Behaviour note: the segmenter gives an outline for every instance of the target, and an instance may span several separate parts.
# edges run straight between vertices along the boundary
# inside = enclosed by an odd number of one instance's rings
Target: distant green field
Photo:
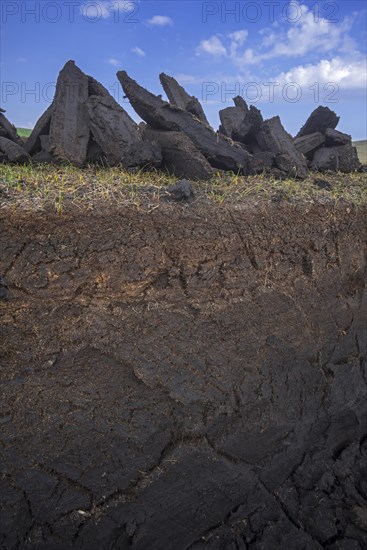
[[[29,137],[32,131],[31,129],[21,128],[17,128],[17,132],[20,137]]]
[[[353,144],[357,149],[358,155],[361,163],[363,164],[367,164],[367,140],[361,140],[363,141],[359,141],[353,142]]]

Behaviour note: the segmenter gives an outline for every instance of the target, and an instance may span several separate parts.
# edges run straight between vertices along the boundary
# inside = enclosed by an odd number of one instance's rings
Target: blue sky
[[[117,70],[124,69],[140,83],[155,93],[164,95],[157,76],[162,71],[176,77],[189,93],[197,96],[202,102],[210,121],[216,129],[219,124],[218,110],[232,104],[231,98],[239,94],[262,110],[265,118],[279,114],[286,129],[294,135],[313,109],[320,105],[329,106],[341,116],[340,130],[351,134],[355,140],[367,138],[366,121],[366,1],[295,1],[269,0],[265,1],[131,0],[53,0],[1,0],[1,104],[10,120],[18,126],[32,127],[52,99],[58,72],[67,60],[73,59],[82,70],[102,82],[129,113],[134,114],[123,95],[115,75]]]

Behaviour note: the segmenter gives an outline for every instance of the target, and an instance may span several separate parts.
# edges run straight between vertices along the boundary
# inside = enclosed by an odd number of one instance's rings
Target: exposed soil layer
[[[3,210],[1,224],[2,268],[1,307],[3,312],[1,421],[2,487],[1,549],[37,550],[187,550],[302,550],[362,550],[367,548],[366,249],[366,209],[347,205],[274,204],[250,208],[224,208],[172,205],[163,203],[145,214],[133,207],[86,212],[81,210],[61,215]]]

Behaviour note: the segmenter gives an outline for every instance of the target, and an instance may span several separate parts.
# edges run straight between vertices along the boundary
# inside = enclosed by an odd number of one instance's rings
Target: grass
[[[22,128],[17,128],[17,132],[20,137],[29,137],[32,131],[32,129]]]
[[[367,164],[367,140],[363,140],[359,141],[353,142],[353,144],[357,149],[359,159],[362,164]]]
[[[100,208],[104,205],[133,206],[146,210],[159,207],[162,203],[162,197],[167,197],[167,187],[178,179],[160,171],[145,171],[129,172],[120,168],[100,168],[93,166],[81,169],[70,165],[58,166],[48,164],[15,166],[0,164],[0,197],[3,207],[36,211],[53,210],[60,214],[73,208],[86,209]],[[229,173],[217,173],[210,181],[194,183],[196,204],[212,204],[220,207],[241,205],[256,205],[262,202],[285,202],[325,203],[333,201],[347,201],[356,205],[367,205],[367,190],[365,174],[357,173],[347,175],[339,173],[317,174],[310,174],[306,180],[301,181],[290,179],[280,181],[266,175],[244,177]],[[318,177],[331,183],[331,189],[320,189],[314,182]]]

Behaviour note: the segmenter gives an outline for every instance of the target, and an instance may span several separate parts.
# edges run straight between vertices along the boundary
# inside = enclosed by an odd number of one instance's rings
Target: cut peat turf
[[[366,192],[363,175],[326,174],[311,176],[302,182],[218,174],[206,183],[194,182],[187,203],[171,197],[176,178],[159,173],[129,173],[116,169],[0,166],[1,261],[0,302],[2,318],[1,365],[2,520],[0,530],[0,548],[8,550],[218,550],[222,548],[312,550],[363,549],[367,547],[366,430]]]

